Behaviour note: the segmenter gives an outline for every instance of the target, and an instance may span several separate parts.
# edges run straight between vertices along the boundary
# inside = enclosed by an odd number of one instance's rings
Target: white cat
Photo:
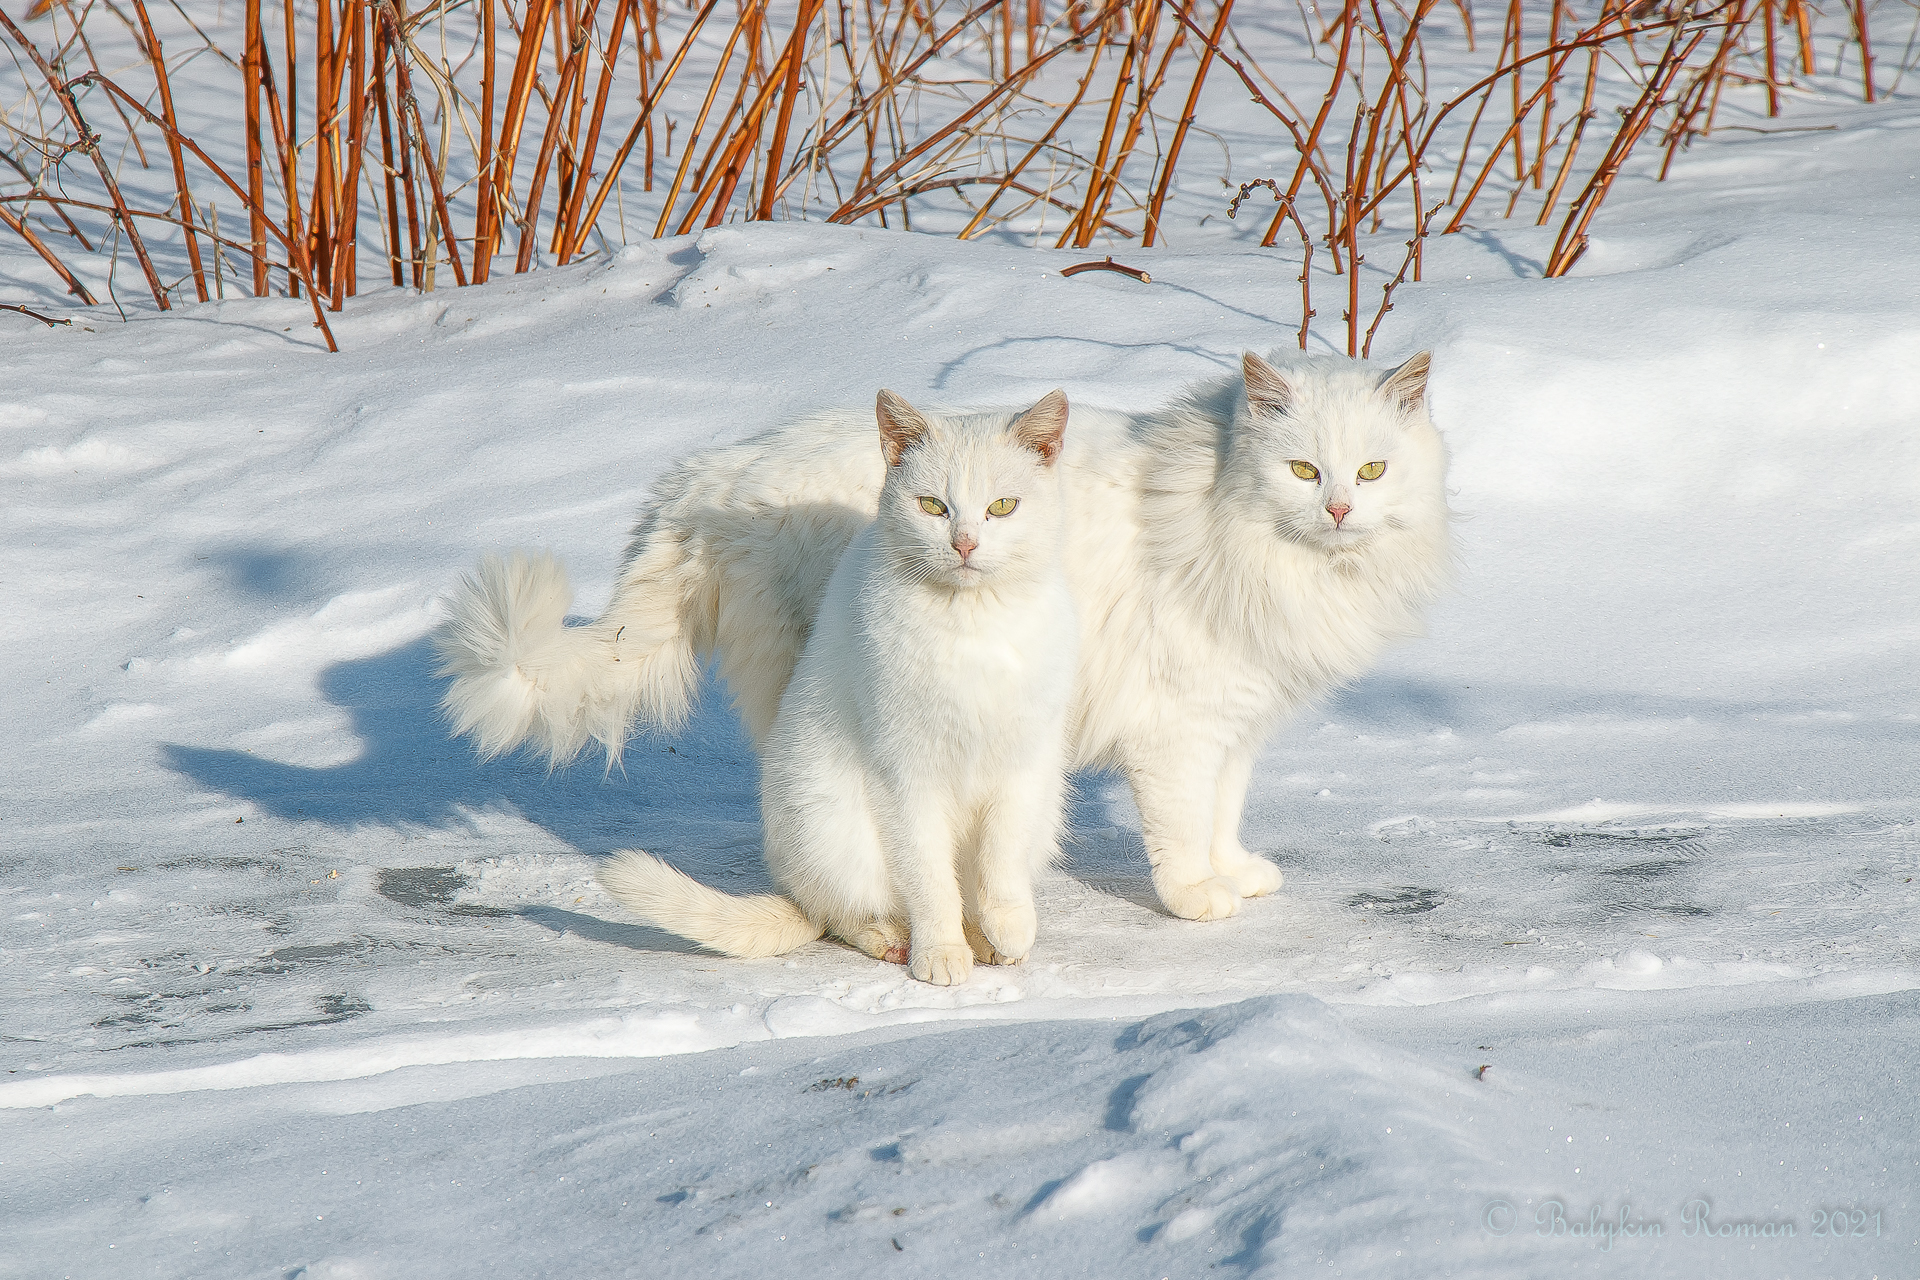
[[[1065,560],[1083,629],[1073,709],[1073,764],[1119,768],[1131,782],[1159,896],[1176,916],[1219,919],[1282,882],[1278,868],[1244,850],[1237,834],[1254,756],[1266,735],[1301,704],[1364,671],[1388,642],[1411,634],[1450,570],[1445,448],[1426,411],[1427,353],[1387,373],[1361,361],[1283,353],[1243,357],[1241,376],[1200,383],[1166,409],[1137,415],[1076,407],[1060,470],[1073,517]],[[713,654],[751,737],[765,739],[834,563],[876,509],[886,473],[863,416],[839,412],[694,455],[658,484],[656,502],[637,529],[608,608],[593,625],[566,628],[567,579],[550,559],[494,564],[457,596],[441,648],[454,681],[444,703],[455,725],[488,755],[530,740],[561,761],[595,738],[617,754],[634,720],[667,727],[685,715],[706,654]]]
[[[760,748],[766,861],[781,894],[740,899],[706,887],[642,851],[619,853],[600,870],[600,882],[618,901],[669,930],[735,956],[777,955],[829,931],[877,957],[906,961],[915,977],[942,985],[965,981],[974,958],[1001,964],[1024,958],[1036,937],[1031,878],[1058,848],[1066,768],[1066,715],[1077,660],[1073,598],[1062,565],[1066,521],[1056,464],[1069,409],[1057,390],[1021,416],[925,417],[885,390],[876,407],[886,468],[875,519],[850,542],[828,582],[812,631]]]

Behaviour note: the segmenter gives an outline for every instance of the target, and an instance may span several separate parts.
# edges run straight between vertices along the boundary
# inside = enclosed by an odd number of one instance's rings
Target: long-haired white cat
[[[926,417],[884,390],[876,405],[885,470],[876,517],[848,544],[829,580],[811,632],[760,748],[766,861],[780,894],[740,898],[706,887],[644,852],[623,851],[601,868],[600,882],[621,903],[672,932],[736,956],[779,955],[828,931],[877,957],[906,961],[915,977],[942,985],[965,981],[974,958],[999,963],[1023,959],[1035,939],[1032,875],[1058,848],[1066,766],[1066,716],[1077,657],[1073,598],[1063,568],[1065,521],[1057,466],[1067,419],[1067,399],[1057,390],[1008,424],[1005,415]]]
[[[1219,918],[1282,882],[1278,868],[1244,850],[1237,834],[1254,756],[1266,735],[1301,704],[1364,671],[1388,642],[1411,634],[1449,572],[1445,449],[1427,414],[1427,353],[1388,372],[1359,361],[1285,353],[1243,357],[1241,374],[1196,385],[1165,410],[1136,415],[1077,407],[1060,469],[1073,516],[1065,562],[1084,629],[1073,709],[1073,763],[1122,769],[1134,791],[1157,890],[1170,912],[1190,919]],[[877,508],[886,472],[861,415],[840,412],[692,456],[663,481],[631,544],[610,605],[591,626],[564,626],[570,591],[552,560],[495,561],[456,598],[442,650],[454,680],[444,703],[456,727],[490,754],[529,740],[560,761],[594,738],[617,753],[634,720],[669,726],[686,713],[706,654],[713,654],[751,736],[765,740],[834,563]]]

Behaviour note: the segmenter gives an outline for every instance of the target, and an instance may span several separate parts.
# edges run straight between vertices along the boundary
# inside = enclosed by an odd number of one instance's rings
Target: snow
[[[325,355],[303,301],[236,299],[52,330],[0,313],[0,551],[8,731],[0,740],[0,1276],[381,1276],[611,1274],[1201,1275],[1894,1275],[1920,1255],[1920,893],[1920,573],[1919,109],[1907,101],[1796,106],[1793,133],[1719,132],[1657,184],[1636,160],[1571,279],[1538,279],[1551,231],[1497,222],[1433,243],[1424,283],[1401,288],[1376,354],[1435,350],[1434,412],[1453,449],[1461,575],[1421,638],[1284,731],[1260,760],[1245,836],[1286,868],[1287,886],[1224,923],[1179,922],[1157,909],[1124,785],[1080,778],[1069,857],[1041,887],[1041,938],[1029,962],[941,990],[828,942],[768,961],[720,960],[625,917],[592,882],[597,857],[638,844],[725,888],[762,887],[752,756],[717,689],[679,736],[635,739],[620,770],[475,760],[441,725],[428,642],[443,592],[483,549],[550,547],[570,565],[585,614],[606,600],[627,524],[663,468],[690,451],[883,386],[929,401],[1010,404],[1063,384],[1073,399],[1140,408],[1292,337],[1297,266],[1226,229],[1125,256],[1154,282],[1058,271],[1089,254],[814,224],[737,225],[462,291],[367,293],[333,321],[343,352]],[[5,245],[0,272],[38,288],[39,270]]]

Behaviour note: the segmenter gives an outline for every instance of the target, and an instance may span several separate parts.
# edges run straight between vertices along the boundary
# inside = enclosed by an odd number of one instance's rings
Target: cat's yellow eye
[[[1380,478],[1386,470],[1387,463],[1383,460],[1366,463],[1358,470],[1357,477],[1359,481],[1371,481]]]
[[[1316,481],[1321,477],[1318,469],[1310,463],[1300,460],[1295,460],[1290,463],[1293,474],[1304,480]]]
[[[919,504],[922,510],[932,516],[944,516],[948,514],[948,507],[938,499],[929,496],[919,497]]]
[[[1018,505],[1018,499],[1002,497],[990,504],[987,509],[987,514],[996,517],[1004,517],[1012,514]]]

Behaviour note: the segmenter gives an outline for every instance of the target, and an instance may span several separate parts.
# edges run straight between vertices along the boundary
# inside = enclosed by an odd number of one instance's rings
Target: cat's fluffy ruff
[[[1064,516],[1056,466],[1068,406],[1057,391],[1011,423],[930,421],[884,391],[877,406],[888,469],[874,521],[851,541],[830,578],[809,639],[760,748],[766,860],[783,897],[734,898],[703,887],[646,853],[620,853],[603,870],[600,881],[622,904],[673,932],[734,955],[774,955],[829,931],[876,956],[907,961],[915,977],[942,984],[964,981],[973,960],[1019,960],[1035,940],[1032,877],[1058,847],[1066,762],[1066,713],[1076,663],[1074,601],[1062,567]]]
[[[1168,409],[1136,416],[1077,406],[1061,466],[1074,516],[1066,563],[1084,626],[1074,714],[1076,764],[1120,767],[1134,788],[1158,890],[1170,911],[1193,919],[1232,914],[1240,898],[1278,887],[1279,871],[1241,848],[1237,831],[1254,754],[1265,735],[1303,702],[1363,672],[1390,641],[1411,634],[1449,571],[1444,447],[1426,412],[1424,353],[1390,374],[1360,361],[1277,352],[1270,363],[1248,356],[1240,375],[1196,385]],[[831,569],[850,538],[874,514],[885,470],[862,412],[819,416],[687,459],[662,484],[630,547],[612,601],[593,629],[610,639],[590,680],[538,694],[538,710],[470,726],[484,744],[526,740],[564,756],[591,734],[615,750],[627,727],[620,710],[656,723],[643,700],[623,694],[640,662],[687,681],[672,698],[664,680],[651,684],[658,706],[684,706],[698,673],[695,655],[713,654],[753,740],[766,736]],[[449,662],[463,679],[503,679],[496,659]],[[1291,474],[1292,460],[1310,461],[1330,483],[1314,484]],[[1352,509],[1337,527],[1326,507],[1335,484]],[[1385,460],[1380,480],[1358,483],[1357,468]]]

